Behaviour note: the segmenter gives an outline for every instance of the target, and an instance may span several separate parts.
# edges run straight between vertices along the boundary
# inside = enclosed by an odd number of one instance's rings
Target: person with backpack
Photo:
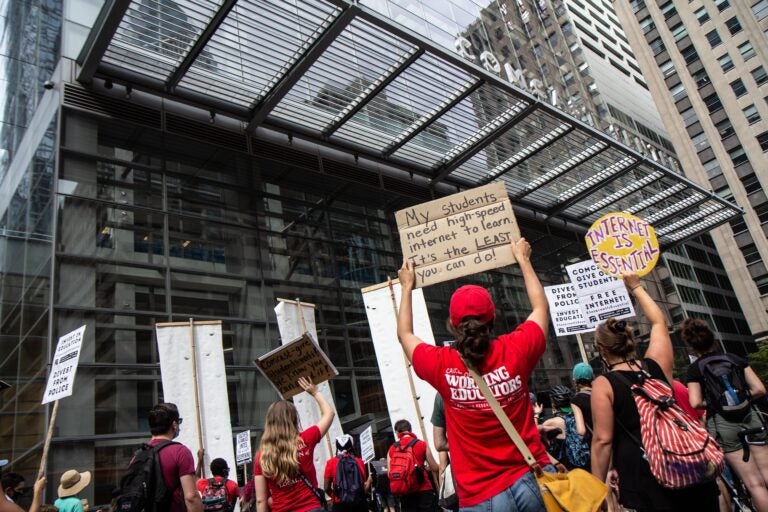
[[[750,456],[747,461],[743,461],[743,448],[739,434],[742,430],[758,429],[764,426],[759,413],[754,410],[751,401],[766,394],[764,385],[746,360],[736,355],[718,352],[714,335],[705,321],[698,319],[685,319],[681,328],[681,337],[698,358],[689,366],[687,374],[690,405],[698,409],[706,408],[706,425],[708,430],[723,448],[728,463],[745,485],[758,512],[768,511],[768,449],[765,432],[750,436],[749,440],[760,444],[750,444]]]
[[[576,386],[577,390],[571,400],[571,405],[576,425],[576,432],[583,437],[587,443],[591,443],[593,426],[592,417],[591,402],[592,382],[594,379],[594,372],[591,366],[583,361],[575,365],[572,371],[572,378]]]
[[[548,302],[543,288],[531,263],[531,245],[523,238],[511,244],[533,310],[526,320],[509,333],[494,337],[493,333],[496,311],[492,298],[485,288],[474,285],[460,286],[451,296],[448,313],[450,329],[456,340],[452,347],[439,347],[423,342],[413,331],[412,293],[415,280],[414,262],[406,260],[400,270],[401,299],[398,317],[398,338],[417,375],[435,388],[444,400],[447,430],[450,437],[449,449],[461,510],[544,510],[544,504],[538,485],[524,457],[514,444],[482,393],[478,389],[467,367],[474,367],[487,383],[508,417],[544,471],[554,471],[540,438],[534,419],[533,405],[529,397],[528,380],[546,348],[546,336],[549,326]]]
[[[570,389],[562,385],[557,385],[549,392],[554,416],[546,421],[541,425],[540,430],[546,432],[554,430],[559,432],[548,451],[569,469],[580,468],[584,469],[589,467],[590,445],[577,431],[576,422],[572,409],[572,394]]]
[[[201,495],[203,506],[203,510],[207,512],[230,512],[234,510],[235,504],[239,496],[239,488],[237,482],[228,479],[230,469],[225,459],[221,458],[214,458],[210,464],[210,470],[213,478],[202,478],[197,481],[197,488]]]
[[[272,403],[266,413],[264,429],[260,442],[259,449],[254,458],[254,472],[257,512],[321,512],[325,510],[326,502],[323,491],[317,488],[317,477],[313,461],[314,449],[329,429],[335,413],[318,389],[309,379],[303,377],[297,380],[302,389],[314,398],[320,408],[320,418],[317,423],[300,432],[297,410],[293,403],[283,400]]]
[[[387,463],[385,458],[381,458],[380,460],[371,462],[371,469],[374,485],[374,492],[379,512],[396,512],[396,505],[394,496],[390,492],[388,475],[387,470]]]
[[[598,325],[595,334],[595,341],[605,368],[605,374],[593,380],[591,403],[594,426],[591,453],[592,474],[604,481],[607,477],[611,459],[618,474],[619,501],[622,506],[642,512],[650,511],[665,512],[692,510],[699,512],[718,512],[718,492],[714,478],[720,466],[715,463],[718,457],[722,462],[722,453],[706,431],[674,404],[672,385],[673,349],[664,314],[641,284],[638,275],[624,275],[625,285],[651,324],[649,344],[643,360],[637,358],[633,330],[625,321],[612,318]],[[701,466],[663,464],[669,454],[660,452],[656,437],[648,436],[649,431],[671,433],[677,441],[695,443],[695,455],[711,456],[713,460],[703,466],[709,472],[700,472]],[[695,477],[695,481],[691,486],[674,488],[662,486],[660,469],[667,471],[678,469],[684,470],[675,477]],[[652,395],[656,396],[658,404],[644,398]],[[658,390],[664,390],[665,396],[658,395]],[[675,430],[671,432],[669,419]]]
[[[159,403],[147,415],[152,439],[135,453],[129,464],[128,470],[121,480],[118,488],[115,508],[117,512],[202,512],[202,502],[195,484],[195,469],[193,456],[189,448],[173,440],[179,435],[182,422],[177,406],[172,403]]]
[[[371,477],[366,475],[366,470],[364,462],[353,454],[353,438],[348,435],[343,435],[336,438],[337,455],[327,461],[324,474],[324,488],[327,494],[332,497],[333,507],[333,512],[367,512],[366,496],[371,486]]]
[[[417,438],[411,431],[411,425],[408,420],[402,419],[396,422],[394,427],[398,440],[389,448],[387,462],[390,489],[391,493],[400,499],[400,512],[432,512],[436,511],[437,501],[435,491],[428,471],[436,474],[439,468],[431,454],[426,442]]]

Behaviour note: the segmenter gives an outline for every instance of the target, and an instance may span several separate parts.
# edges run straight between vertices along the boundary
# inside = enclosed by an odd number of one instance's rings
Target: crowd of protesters
[[[650,466],[643,438],[643,416],[636,399],[647,381],[661,382],[668,391],[662,408],[680,410],[687,420],[704,426],[747,491],[753,510],[768,512],[768,445],[762,415],[751,403],[766,393],[764,385],[743,358],[718,351],[718,344],[705,321],[687,319],[682,324],[681,337],[696,358],[687,370],[687,387],[673,379],[673,347],[665,316],[636,275],[624,275],[624,283],[651,326],[646,350],[640,355],[633,325],[611,317],[597,326],[594,338],[602,368],[598,377],[590,364],[580,363],[573,368],[571,382],[557,385],[543,395],[550,406],[548,417],[527,384],[545,349],[549,323],[548,301],[531,263],[531,245],[524,239],[511,243],[531,308],[528,318],[510,332],[494,335],[496,308],[488,290],[471,284],[459,287],[451,296],[447,318],[454,341],[440,346],[425,343],[414,333],[411,295],[415,284],[415,265],[407,260],[399,271],[401,298],[397,321],[397,336],[416,374],[437,390],[432,419],[436,460],[426,442],[415,435],[409,422],[402,419],[394,424],[396,440],[383,459],[366,464],[356,455],[353,437],[345,435],[335,439],[336,454],[328,462],[319,488],[313,452],[330,427],[335,413],[313,382],[301,377],[298,385],[315,399],[321,415],[317,423],[302,429],[292,401],[275,401],[267,410],[264,429],[253,463],[253,477],[241,491],[229,475],[228,463],[219,457],[211,462],[212,479],[198,479],[191,450],[176,442],[182,420],[175,404],[158,404],[149,414],[151,438],[127,466],[133,468],[148,457],[156,456],[161,473],[153,499],[166,501],[145,510],[232,511],[237,503],[245,512],[321,512],[331,507],[335,511],[433,512],[438,510],[485,511],[545,511],[541,492],[529,463],[512,442],[471,375],[479,373],[543,471],[554,472],[561,466],[584,469],[606,482],[611,490],[606,507],[639,511],[726,510],[733,484],[726,486],[716,471],[691,485],[675,488],[662,484]],[[91,472],[70,470],[62,474],[53,506],[41,504],[45,478],[35,481],[31,511],[88,512],[88,502],[77,497],[91,483]],[[14,503],[26,490],[24,477],[8,472],[3,476],[0,512],[23,510]],[[116,490],[110,510],[128,509],[120,505],[133,498],[127,490],[138,473],[129,471]],[[442,494],[449,482],[455,501]]]

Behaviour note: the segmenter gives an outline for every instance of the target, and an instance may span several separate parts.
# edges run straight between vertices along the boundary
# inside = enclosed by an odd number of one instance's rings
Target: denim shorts
[[[544,512],[545,508],[540,490],[534,474],[529,471],[511,486],[493,497],[478,504],[470,507],[464,507],[460,508],[460,512]],[[543,470],[552,473],[556,472],[555,468],[551,465],[546,465]]]

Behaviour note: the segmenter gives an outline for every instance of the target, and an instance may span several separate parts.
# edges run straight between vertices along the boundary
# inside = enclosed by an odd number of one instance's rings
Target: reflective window
[[[729,54],[726,53],[725,55],[721,56],[718,60],[723,72],[726,72],[734,68],[734,64]]]
[[[768,74],[763,66],[759,66],[759,67],[752,70],[751,73],[754,79],[756,84],[758,87],[768,82]]]
[[[739,51],[744,61],[746,61],[755,56],[755,51],[750,41],[746,41],[746,42],[738,46]]]
[[[743,112],[747,120],[750,124],[760,121],[761,117],[754,104],[751,104],[743,109]]]

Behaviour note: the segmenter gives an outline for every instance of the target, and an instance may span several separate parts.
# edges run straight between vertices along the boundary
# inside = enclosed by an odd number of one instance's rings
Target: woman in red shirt
[[[529,395],[528,382],[531,373],[544,351],[549,319],[547,298],[530,261],[531,247],[525,238],[511,244],[520,269],[533,312],[513,332],[493,338],[492,331],[495,318],[495,307],[487,289],[473,285],[461,286],[451,297],[449,309],[450,327],[456,337],[454,347],[437,347],[424,343],[414,334],[411,293],[415,283],[414,262],[406,261],[399,272],[402,295],[398,320],[398,335],[407,356],[412,362],[417,375],[435,387],[444,400],[447,432],[450,438],[449,449],[461,510],[514,510],[529,511],[544,510],[542,498],[534,476],[468,372],[463,360],[467,361],[477,369],[539,463],[548,470],[552,470],[545,448],[540,440]]]
[[[299,385],[317,401],[322,416],[318,423],[300,432],[297,412],[293,403],[286,401],[279,401],[272,404],[267,411],[264,430],[254,464],[257,512],[322,512],[325,498],[317,490],[317,478],[313,460],[314,448],[329,429],[334,416],[333,410],[314,384],[306,378],[299,378]]]

